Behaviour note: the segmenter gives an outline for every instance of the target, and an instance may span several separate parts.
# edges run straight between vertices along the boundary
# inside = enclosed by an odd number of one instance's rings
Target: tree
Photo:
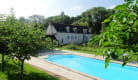
[[[37,28],[31,27],[24,27],[26,26],[18,27],[19,26],[15,27],[15,30],[13,36],[10,37],[10,44],[8,44],[9,49],[10,47],[11,52],[11,56],[14,62],[15,63],[21,67],[21,80],[23,80],[23,73],[24,65],[24,61],[27,60],[31,59],[31,56],[36,56],[39,50],[40,51],[42,48],[43,50],[46,46],[45,37],[44,39],[45,34],[42,30]],[[18,61],[15,61],[16,60]]]
[[[126,65],[129,60],[134,56],[138,56],[138,25],[138,0],[124,0],[127,2],[121,5],[116,6],[115,9],[116,13],[112,15],[107,19],[103,20],[105,21],[103,22],[107,24],[107,26],[103,32],[97,37],[101,46],[106,47],[108,46],[108,49],[105,50],[104,53],[106,56],[105,63],[106,61],[105,67],[107,67],[109,63],[111,57],[113,59],[118,59],[124,57],[125,57],[125,60],[123,60],[123,66]],[[96,42],[96,39],[95,40]]]
[[[28,20],[31,22],[36,23],[43,23],[44,19],[45,19],[44,16],[40,15],[31,15],[33,16],[29,16]]]
[[[12,26],[14,25],[14,24],[17,20],[15,16],[14,8],[10,8],[10,14],[7,15],[6,20],[6,24],[8,24]]]
[[[51,22],[58,23],[67,24],[71,24],[72,23],[72,19],[67,15],[64,14],[64,12],[61,12],[61,14],[56,16],[49,17],[46,19],[45,20],[45,26],[47,27],[50,21]]]
[[[26,23],[24,24],[28,23],[27,24],[26,26],[37,27],[43,29],[44,25],[45,17],[41,15],[31,15],[33,16],[29,16],[26,20],[25,18]]]
[[[28,20],[23,17],[19,17],[19,19],[18,19],[21,24],[28,24],[29,22],[29,20]]]
[[[9,53],[9,49],[7,45],[9,40],[9,37],[11,33],[10,27],[6,25],[5,24],[5,19],[2,17],[5,15],[1,15],[3,16],[0,16],[1,19],[0,24],[0,54],[2,54],[2,65],[1,69],[3,73],[5,70],[5,66],[4,68],[5,62],[5,55]]]
[[[10,53],[10,51],[8,47],[9,42],[10,38],[9,37],[13,34],[13,30],[11,26],[16,26],[14,24],[16,21],[16,17],[15,19],[13,8],[10,9],[10,14],[8,16],[3,14],[0,14],[0,52],[2,55],[2,67],[1,68],[3,73],[5,71],[5,67],[4,66],[6,62],[5,61],[5,55],[11,54]]]
[[[74,21],[73,24],[78,25],[84,25],[90,28],[91,28],[92,32],[96,34],[99,34],[102,28],[102,24],[103,20],[110,16],[113,12],[113,10],[110,10],[103,7],[95,7],[93,8],[88,10],[82,13],[80,16],[76,17],[78,19]]]
[[[72,23],[74,24],[72,25],[84,26],[88,27],[89,26],[88,22],[76,21]]]

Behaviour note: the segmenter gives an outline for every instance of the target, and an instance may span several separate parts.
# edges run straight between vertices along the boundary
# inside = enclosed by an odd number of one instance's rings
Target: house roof
[[[83,29],[87,29],[87,33],[90,33],[88,27],[84,26],[78,26],[65,24],[55,23],[51,23],[51,25],[53,25],[58,32],[67,32],[66,28],[69,27],[69,33],[74,33],[74,30],[72,29],[76,28],[77,29],[76,33],[83,33]]]

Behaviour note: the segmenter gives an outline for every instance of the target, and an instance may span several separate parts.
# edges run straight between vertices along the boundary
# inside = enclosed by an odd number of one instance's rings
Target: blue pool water
[[[46,60],[47,60],[61,65],[75,70],[91,75],[98,77],[105,80],[138,80],[138,68],[129,66],[122,67],[120,64],[112,63],[111,62],[109,66],[106,70],[104,67],[104,61],[93,59],[85,57],[74,55],[52,55],[45,59]]]

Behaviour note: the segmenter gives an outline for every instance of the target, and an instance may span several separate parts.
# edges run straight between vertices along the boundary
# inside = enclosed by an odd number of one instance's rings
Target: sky
[[[20,16],[27,17],[35,14],[40,15],[42,15],[46,17],[58,15],[62,12],[63,12],[68,15],[71,16],[75,16],[79,15],[83,12],[87,10],[92,8],[93,7],[97,7],[101,6],[106,8],[111,9],[115,7],[117,5],[124,3],[124,1],[122,0],[0,0],[0,13],[3,14],[9,14],[9,12],[10,8],[14,8],[14,10],[16,17],[22,17]]]

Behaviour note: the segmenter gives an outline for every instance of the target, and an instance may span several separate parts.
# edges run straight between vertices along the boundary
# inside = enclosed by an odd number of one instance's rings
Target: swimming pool
[[[105,80],[138,80],[138,68],[129,66],[122,67],[120,64],[112,63],[111,62],[109,66],[106,70],[104,67],[104,61],[94,59],[80,56],[74,55],[52,55],[47,58],[44,59],[55,63],[78,71],[91,75],[101,78]]]

